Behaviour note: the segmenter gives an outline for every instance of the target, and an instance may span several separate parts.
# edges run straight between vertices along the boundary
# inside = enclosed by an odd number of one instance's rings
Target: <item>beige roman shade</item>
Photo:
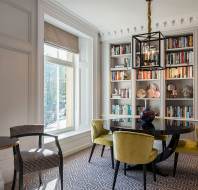
[[[78,37],[61,29],[54,26],[46,22],[45,21],[44,30],[44,41],[47,43],[61,47],[70,51],[74,53],[78,53],[79,52],[78,43]]]

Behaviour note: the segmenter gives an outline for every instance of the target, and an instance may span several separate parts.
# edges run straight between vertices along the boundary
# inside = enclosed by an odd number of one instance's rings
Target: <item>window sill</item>
[[[61,133],[62,134],[58,134],[58,137],[59,141],[60,141],[67,138],[73,137],[80,134],[86,133],[92,131],[89,129],[85,129],[83,130],[73,131]],[[54,138],[46,137],[44,139],[44,144],[48,144],[52,142],[54,142]]]

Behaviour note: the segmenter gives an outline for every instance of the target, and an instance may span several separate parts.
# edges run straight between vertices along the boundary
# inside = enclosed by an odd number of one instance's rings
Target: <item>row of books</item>
[[[171,68],[167,68],[166,71],[166,79],[177,78],[192,78],[193,76],[193,70],[192,66],[188,66],[190,67],[183,67]]]
[[[113,56],[114,55],[118,55],[127,54],[131,53],[131,45],[129,44],[123,44],[121,45],[113,45],[111,48],[111,55]]]
[[[130,80],[130,73],[129,73],[125,71],[113,71],[112,74],[112,78],[113,82],[115,80]]]
[[[167,116],[168,117],[173,117],[188,118],[192,118],[193,116],[193,110],[192,106],[167,106],[166,110]]]
[[[132,113],[132,106],[128,104],[123,105],[115,104],[117,105],[112,105],[112,114],[121,115],[131,115]]]
[[[159,72],[157,71],[142,71],[138,70],[137,73],[137,79],[143,80],[141,79],[145,80],[144,79],[146,80],[147,79],[159,79]]]
[[[193,58],[194,54],[193,51],[181,51],[183,52],[179,52],[169,53],[167,55],[167,63],[168,65],[183,64],[193,64]]]
[[[166,39],[166,43],[168,47],[168,49],[178,48],[193,47],[193,36],[191,35],[187,36],[175,37],[168,38]]]

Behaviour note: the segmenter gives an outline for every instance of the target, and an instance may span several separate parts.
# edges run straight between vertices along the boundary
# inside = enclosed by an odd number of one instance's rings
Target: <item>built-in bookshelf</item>
[[[166,37],[166,46],[165,55],[166,59],[165,82],[166,93],[165,104],[165,118],[171,118],[194,119],[194,102],[195,104],[194,97],[194,57],[193,36],[193,32],[188,34],[176,35],[171,35]]]
[[[131,97],[132,91],[131,93],[132,85],[132,74],[131,53],[131,44],[129,43],[126,43],[122,44],[111,44],[110,47],[110,116],[113,117],[131,117],[132,113],[132,104]]]
[[[108,44],[109,58],[108,56],[109,80],[110,85],[108,87],[109,91],[107,108],[108,110],[108,116],[116,118],[124,118],[139,117],[140,113],[148,104],[155,112],[157,117],[171,119],[191,120],[198,119],[198,68],[197,61],[198,57],[197,50],[197,45],[194,40],[198,38],[198,29],[196,30],[186,30],[186,32],[175,31],[168,32],[164,34],[166,39],[165,39],[162,51],[163,56],[160,61],[164,61],[162,65],[166,65],[166,70],[147,70],[145,71],[132,69],[132,62],[137,60],[136,65],[138,65],[139,58],[139,54],[138,50],[133,52],[137,56],[134,56],[132,61],[131,47],[131,42],[124,43]]]

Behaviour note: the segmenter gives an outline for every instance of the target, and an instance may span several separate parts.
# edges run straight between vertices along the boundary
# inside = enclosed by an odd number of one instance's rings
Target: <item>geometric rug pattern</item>
[[[102,158],[100,156],[102,146],[97,146],[94,153],[90,165],[88,162],[90,152],[90,148],[79,152],[64,159],[64,190],[111,190],[113,181],[114,171],[111,167],[110,149],[106,149]],[[173,156],[164,162],[159,165],[162,170],[166,171],[170,174],[168,177],[164,177],[157,175],[157,182],[154,182],[152,173],[147,172],[147,190],[198,190],[198,156],[192,155],[188,155],[181,154],[179,157],[176,177],[174,179],[172,176],[173,160]],[[42,176],[43,180],[43,186],[39,188],[38,185],[38,174],[33,174],[25,176],[25,186],[24,184],[26,190],[58,190],[60,189],[58,177],[58,169],[52,169],[44,172]],[[141,171],[127,171],[127,176],[124,176],[123,169],[123,164],[121,164],[117,179],[116,185],[115,189],[120,190],[143,190],[143,176]],[[5,190],[11,190],[10,185],[7,185]]]

